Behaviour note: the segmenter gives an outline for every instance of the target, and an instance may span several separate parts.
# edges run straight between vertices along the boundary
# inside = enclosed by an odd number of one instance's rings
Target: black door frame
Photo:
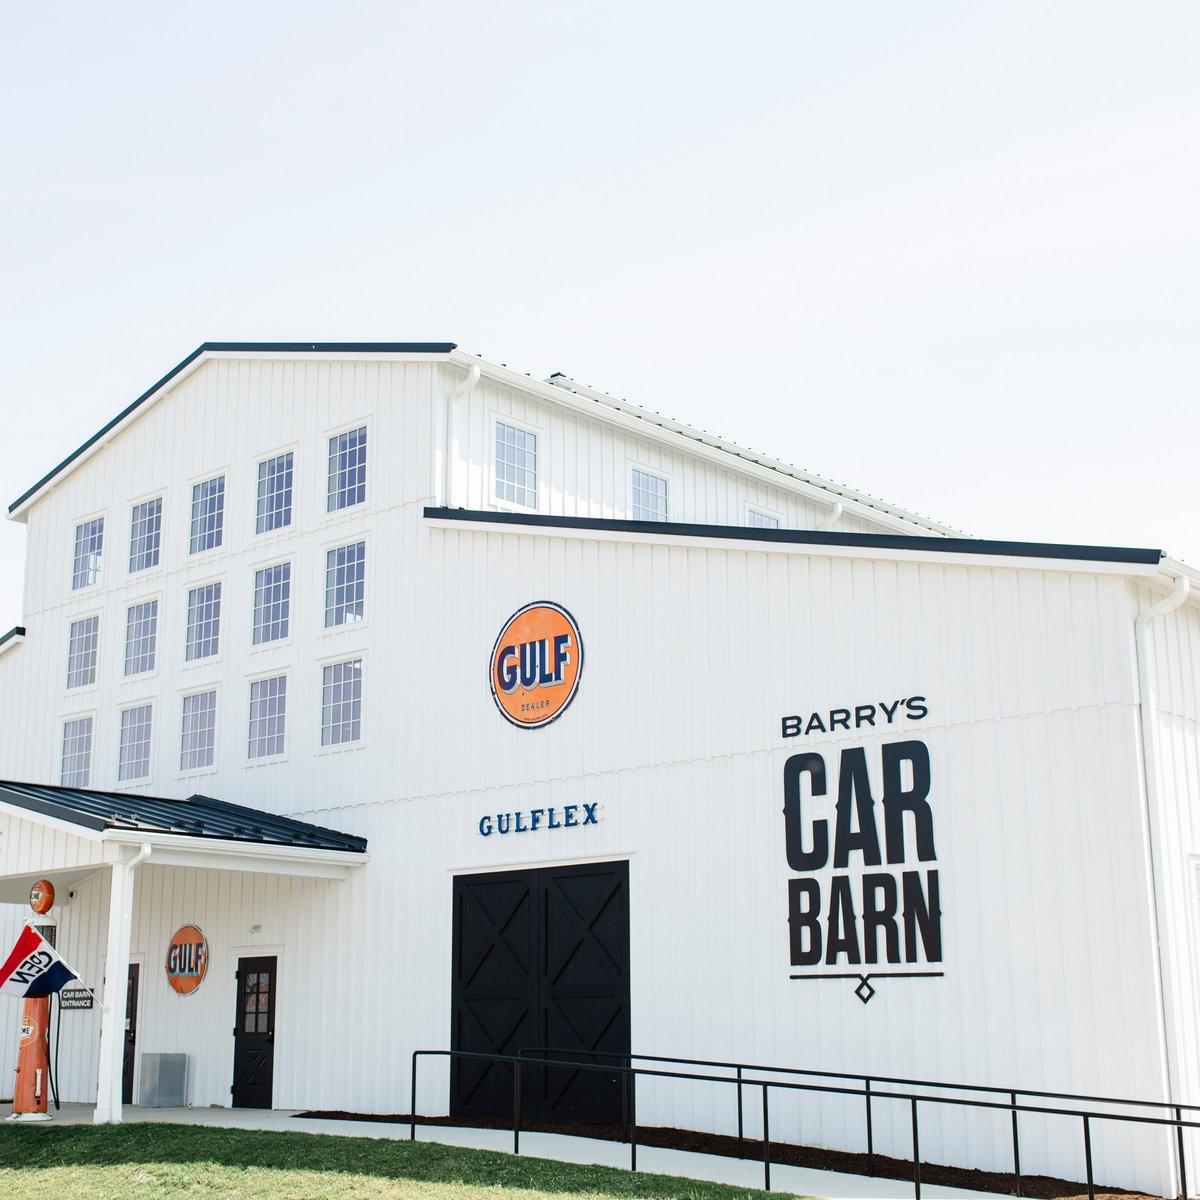
[[[127,970],[127,985],[125,1019],[123,1030],[122,1104],[134,1104],[136,1096],[135,1086],[138,1076],[138,1070],[136,1048],[139,1024],[142,989],[142,960],[131,956]],[[128,982],[132,977],[133,983],[133,1011],[131,1015],[128,1006],[129,991]],[[132,1042],[128,1036],[133,1033]]]
[[[229,1091],[231,1107],[237,1107],[234,1102],[234,1092],[237,1076],[239,1039],[238,1035],[243,1014],[242,1005],[241,965],[244,961],[273,960],[269,1024],[271,1055],[270,1103],[268,1109],[273,1105],[274,1089],[274,1046],[278,1015],[278,989],[283,952],[280,946],[262,947],[235,947],[232,951],[232,973],[234,977],[233,995],[234,999],[232,1019],[233,1033],[229,1075],[231,1082]]]

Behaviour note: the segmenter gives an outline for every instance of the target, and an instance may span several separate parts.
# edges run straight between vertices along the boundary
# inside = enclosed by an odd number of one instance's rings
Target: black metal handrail
[[[1183,1150],[1182,1129],[1200,1129],[1200,1121],[1106,1112],[1086,1111],[1017,1103],[1012,1094],[1008,1103],[991,1100],[850,1088],[824,1084],[697,1074],[623,1065],[587,1063],[574,1059],[531,1059],[522,1055],[503,1055],[483,1052],[429,1049],[412,1052],[411,1085],[410,1141],[416,1139],[418,1058],[441,1057],[513,1064],[514,1072],[513,1119],[514,1154],[518,1154],[521,1125],[521,1086],[524,1067],[562,1067],[624,1075],[632,1172],[637,1170],[636,1082],[638,1077],[658,1078],[737,1085],[738,1089],[752,1085],[762,1090],[764,1190],[770,1192],[769,1094],[771,1089],[905,1101],[910,1104],[913,1150],[914,1200],[921,1200],[918,1104],[936,1104],[1011,1112],[1014,1118],[1019,1113],[1081,1118],[1089,1200],[1095,1200],[1091,1135],[1091,1121],[1100,1120],[1173,1128],[1178,1132],[1180,1154]],[[1198,1106],[1163,1106],[1193,1109]]]

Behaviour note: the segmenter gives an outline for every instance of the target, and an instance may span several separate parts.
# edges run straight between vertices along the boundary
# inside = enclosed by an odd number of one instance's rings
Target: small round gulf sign
[[[174,934],[168,947],[165,966],[168,983],[178,994],[189,995],[199,987],[204,977],[208,963],[208,946],[204,935],[200,929],[193,925],[185,925]]]
[[[577,689],[583,667],[583,646],[577,623],[565,608],[550,601],[538,601],[521,608],[504,625],[493,647],[490,666],[490,686],[495,703],[505,718],[518,727],[537,728],[552,722],[570,705]]]

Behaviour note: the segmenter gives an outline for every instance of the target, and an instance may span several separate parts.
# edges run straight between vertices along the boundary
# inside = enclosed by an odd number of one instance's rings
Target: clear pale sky
[[[756,4],[316,4],[9,6],[0,47],[0,492],[7,504],[203,340],[447,340],[540,377],[554,370],[982,536],[1161,547],[1200,566],[1197,478],[1200,384],[1200,5],[1193,3],[876,2]],[[20,621],[24,527],[0,521],[0,631]]]

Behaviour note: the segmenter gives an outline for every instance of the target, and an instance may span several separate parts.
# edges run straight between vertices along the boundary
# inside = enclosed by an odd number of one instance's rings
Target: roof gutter
[[[1170,908],[1165,879],[1166,871],[1162,856],[1166,841],[1161,807],[1156,678],[1152,670],[1149,631],[1153,622],[1184,604],[1191,593],[1191,581],[1186,575],[1167,573],[1174,581],[1174,588],[1169,595],[1140,612],[1135,619],[1135,646],[1139,691],[1139,727],[1144,777],[1143,793],[1146,867],[1152,884],[1153,898],[1151,917],[1158,971],[1156,980],[1160,1009],[1160,1044],[1167,1096],[1173,1101],[1179,1100],[1175,1063],[1179,1047],[1170,937],[1163,936],[1169,930]]]
[[[450,506],[452,421],[456,401],[470,392],[479,383],[481,372],[479,363],[472,363],[467,375],[448,396],[445,402],[445,419],[443,449],[443,467],[441,485],[440,505]]]

